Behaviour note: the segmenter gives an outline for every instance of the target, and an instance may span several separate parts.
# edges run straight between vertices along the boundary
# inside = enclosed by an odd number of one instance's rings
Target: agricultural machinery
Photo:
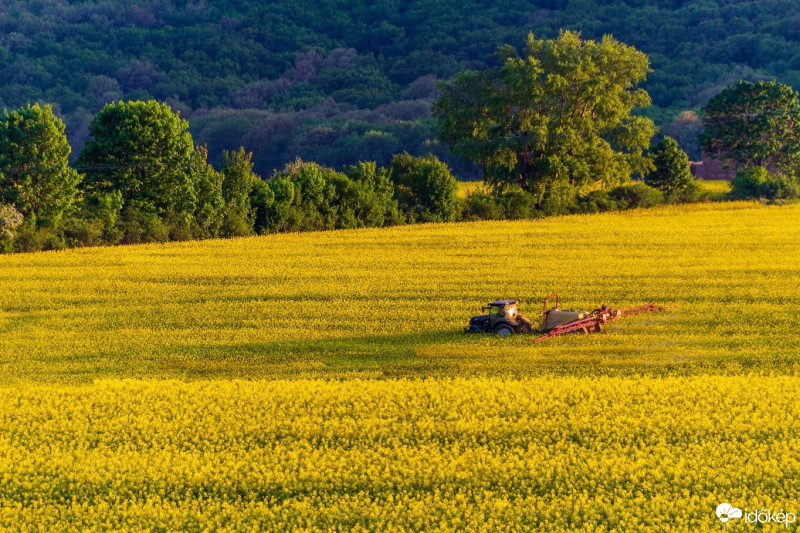
[[[519,312],[518,307],[520,303],[518,300],[500,300],[492,302],[481,309],[489,314],[472,317],[465,333],[494,333],[501,336],[514,334],[537,333],[541,335],[533,341],[538,342],[551,337],[571,333],[589,333],[600,332],[605,324],[614,320],[647,312],[668,310],[668,307],[649,304],[620,309],[614,309],[604,304],[592,311],[561,310],[557,293],[546,296],[543,303],[541,324],[535,330],[530,320]],[[554,306],[548,308],[548,302],[554,302]]]

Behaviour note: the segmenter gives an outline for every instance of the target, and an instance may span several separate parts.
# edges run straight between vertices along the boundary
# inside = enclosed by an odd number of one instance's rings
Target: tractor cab
[[[519,313],[518,306],[519,300],[499,300],[489,303],[481,309],[489,314],[472,317],[469,325],[464,331],[473,333],[484,332],[493,332],[503,336],[515,333],[526,333],[531,331],[530,321],[525,317]]]
[[[487,306],[483,307],[483,311],[488,311],[488,315],[491,319],[498,320],[504,318],[513,320],[518,314],[518,300],[497,300],[499,301],[490,302]]]

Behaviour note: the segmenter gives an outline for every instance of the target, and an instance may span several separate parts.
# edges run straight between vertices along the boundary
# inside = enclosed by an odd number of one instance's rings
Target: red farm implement
[[[519,303],[517,300],[499,300],[491,303],[483,310],[488,310],[490,314],[473,317],[465,332],[493,332],[502,336],[516,333],[536,333],[540,335],[533,342],[537,343],[551,337],[572,333],[592,333],[602,331],[604,325],[617,319],[649,312],[669,310],[670,307],[649,304],[619,309],[604,305],[590,312],[560,309],[558,295],[552,294],[544,298],[541,325],[534,330],[529,319],[519,313],[517,307]],[[555,300],[555,305],[548,309],[548,302]]]

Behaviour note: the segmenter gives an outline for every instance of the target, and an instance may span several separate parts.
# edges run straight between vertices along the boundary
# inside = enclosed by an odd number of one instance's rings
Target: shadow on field
[[[744,356],[739,350],[709,356],[704,347],[687,344],[670,345],[654,341],[645,345],[632,345],[623,335],[571,336],[534,344],[532,336],[515,336],[505,339],[490,335],[466,335],[457,330],[443,333],[427,332],[360,336],[332,339],[312,339],[217,346],[189,346],[169,349],[153,355],[151,367],[154,375],[194,379],[227,378],[254,379],[292,377],[356,377],[371,378],[400,377],[417,378],[448,376],[498,376],[519,378],[543,376],[687,375],[701,373],[737,374],[752,368],[754,364],[771,366],[763,355]],[[772,361],[785,370],[795,371],[798,361],[776,360]]]
[[[166,349],[152,354],[153,367],[158,374],[181,375],[187,378],[210,378],[217,377],[246,378],[285,377],[301,375],[327,375],[331,376],[361,374],[365,377],[376,377],[394,375],[421,375],[433,369],[417,356],[420,349],[445,342],[449,345],[464,336],[451,334],[410,333],[400,334],[374,335],[331,339],[305,339],[258,343],[188,346]]]
[[[631,336],[620,331],[587,336],[577,335],[551,339],[534,345],[534,336],[497,337],[493,335],[465,335],[459,329],[441,332],[422,332],[325,338],[286,339],[281,341],[207,344],[174,344],[170,346],[125,346],[118,350],[91,351],[79,350],[68,353],[32,356],[26,359],[0,356],[0,386],[21,382],[67,383],[76,384],[115,378],[198,380],[209,379],[352,378],[406,378],[495,376],[513,378],[549,376],[617,376],[723,374],[729,375],[755,372],[800,375],[800,361],[790,340],[782,351],[746,336],[729,339],[724,343],[715,342],[712,351],[703,339],[676,338],[667,342],[656,332]]]

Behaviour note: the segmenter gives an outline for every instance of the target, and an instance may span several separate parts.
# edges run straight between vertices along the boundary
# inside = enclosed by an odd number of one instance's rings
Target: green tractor
[[[488,311],[488,314],[472,317],[468,326],[464,331],[471,333],[493,333],[503,336],[509,335],[515,333],[529,333],[533,330],[529,319],[519,313],[518,308],[519,300],[499,300],[491,302],[482,308],[483,311]]]

